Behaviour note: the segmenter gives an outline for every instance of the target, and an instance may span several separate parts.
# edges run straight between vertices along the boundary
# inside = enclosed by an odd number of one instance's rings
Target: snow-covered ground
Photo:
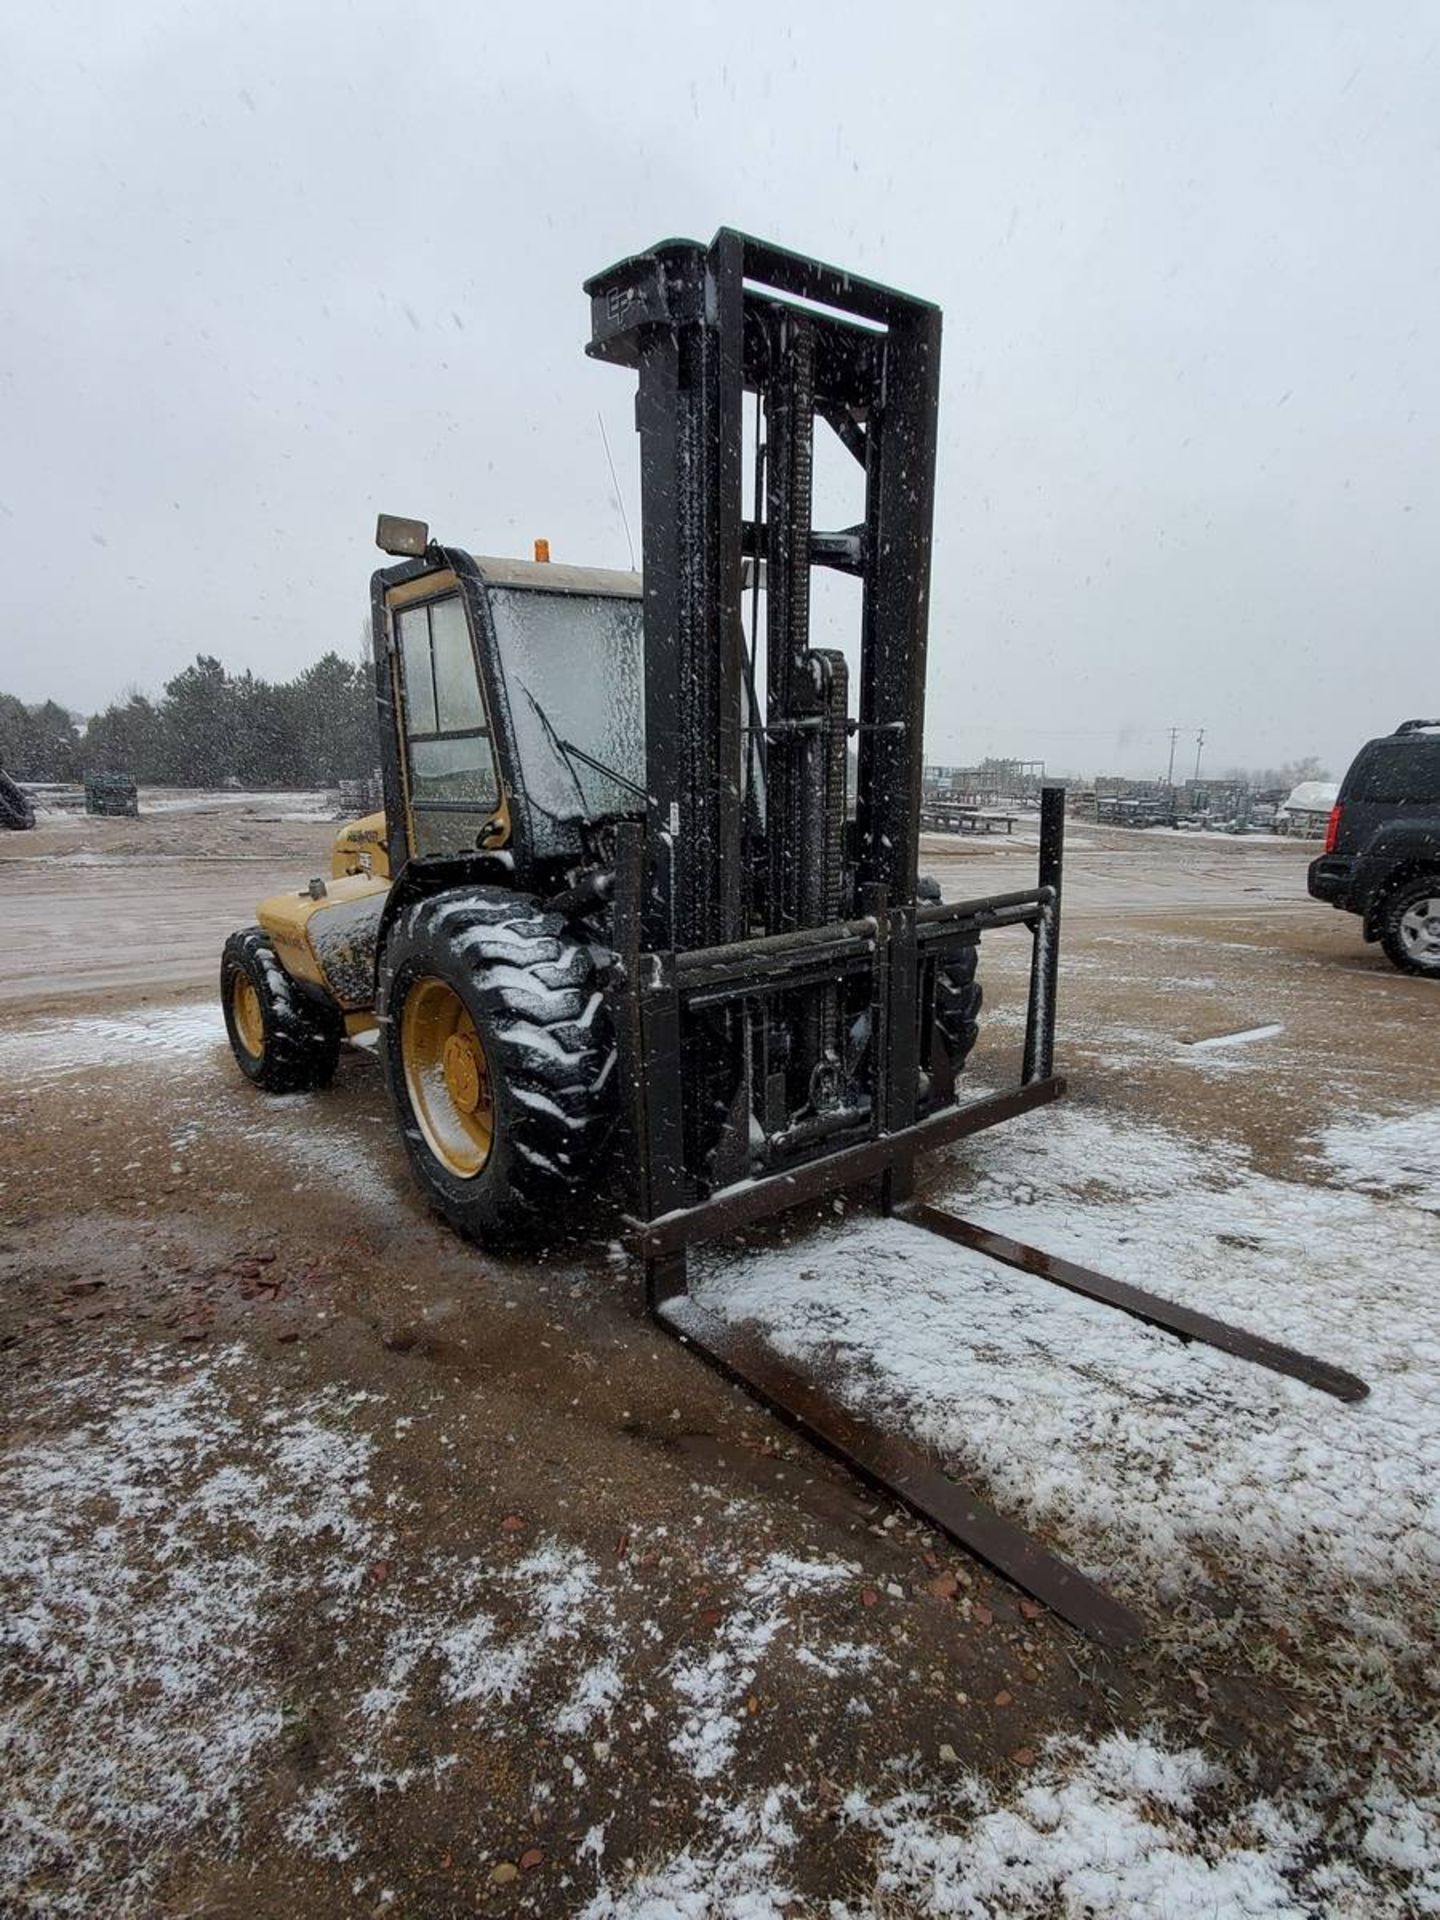
[[[293,1604],[299,1567],[305,1598],[320,1611],[344,1603],[382,1542],[364,1508],[371,1442],[354,1428],[346,1398],[333,1394],[275,1402],[257,1437],[233,1396],[247,1375],[242,1359],[224,1355],[189,1365],[141,1360],[125,1388],[105,1394],[90,1373],[47,1383],[41,1420],[69,1414],[74,1424],[8,1452],[0,1476],[9,1523],[0,1536],[0,1578],[10,1599],[3,1626],[6,1660],[33,1683],[8,1703],[0,1743],[10,1798],[0,1821],[0,1882],[36,1912],[94,1913],[101,1883],[109,1910],[142,1911],[150,1851],[204,1825],[232,1835],[240,1825],[242,1796],[283,1730],[285,1701],[259,1670],[255,1654],[277,1613]],[[114,1886],[116,1856],[126,1863],[121,1887]]]
[[[1115,1734],[1092,1744],[1054,1739],[1023,1787],[1004,1797],[968,1776],[941,1790],[897,1781],[878,1793],[852,1792],[839,1808],[840,1821],[871,1836],[875,1846],[873,1897],[831,1899],[815,1910],[830,1920],[889,1920],[889,1916],[959,1916],[966,1920],[1318,1920],[1365,1920],[1384,1915],[1399,1920],[1440,1911],[1440,1831],[1432,1815],[1392,1788],[1382,1771],[1352,1809],[1352,1860],[1316,1860],[1321,1825],[1302,1795],[1237,1796],[1234,1771],[1192,1747],[1169,1746],[1161,1737]],[[583,1910],[582,1920],[781,1920],[797,1911],[785,1874],[799,1844],[796,1795],[777,1790],[724,1811],[716,1838],[697,1841],[619,1888],[607,1884]],[[1425,1763],[1431,1785],[1440,1785],[1434,1746]],[[1396,1871],[1407,1884],[1404,1893],[1384,1884]]]
[[[246,808],[262,818],[292,820],[333,819],[339,802],[337,789],[297,790],[201,789],[143,786],[136,788],[141,815],[159,813],[192,814],[226,808]],[[62,820],[84,810],[84,788],[78,785],[49,784],[30,787],[41,819]]]
[[[562,1536],[484,1541],[414,1559],[396,1551],[407,1511],[381,1488],[376,1464],[410,1427],[378,1393],[307,1389],[248,1350],[157,1349],[114,1371],[20,1376],[0,1475],[3,1642],[12,1684],[0,1697],[0,1878],[34,1914],[147,1913],[154,1874],[188,1844],[233,1841],[294,1740],[296,1709],[269,1655],[290,1624],[334,1637],[333,1710],[347,1736],[279,1807],[280,1830],[299,1855],[350,1869],[377,1804],[447,1779],[461,1749],[525,1740],[516,1702],[543,1702],[546,1731],[562,1738],[552,1793],[589,1778],[623,1803],[626,1738],[656,1724],[697,1809],[688,1844],[652,1858],[617,1854],[602,1818],[547,1897],[585,1920],[862,1920],[863,1916],[1305,1917],[1440,1914],[1440,1742],[1414,1718],[1435,1649],[1434,1595],[1440,1564],[1439,1106],[1339,1115],[1303,1142],[1314,1183],[1263,1174],[1239,1147],[1189,1137],[1078,1102],[978,1138],[939,1167],[931,1191],[967,1215],[1352,1367],[1373,1383],[1368,1401],[1347,1406],[1241,1361],[1176,1340],[901,1224],[862,1216],[766,1249],[710,1254],[698,1275],[704,1300],[830,1375],[846,1397],[920,1439],[1140,1609],[1160,1646],[1296,1688],[1346,1729],[1353,1753],[1317,1738],[1286,1789],[1258,1790],[1244,1760],[1157,1720],[1145,1732],[1049,1741],[1004,1788],[917,1756],[821,1807],[819,1783],[732,1784],[753,1754],[749,1700],[815,1673],[845,1676],[859,1716],[877,1711],[904,1681],[904,1656],[883,1638],[819,1627],[815,1603],[860,1579],[846,1558],[754,1550],[733,1494],[697,1487],[714,1539],[683,1548],[727,1597],[712,1640],[667,1649],[637,1596],[636,1556],[681,1549],[656,1529],[606,1565]],[[0,1075],[32,1094],[77,1072],[149,1066],[165,1079],[179,1132],[207,1125],[207,1101],[184,1102],[183,1075],[213,1075],[224,1036],[213,1008],[183,1005],[16,1028],[0,1038]],[[290,1166],[326,1174],[347,1151],[316,1099],[258,1101],[249,1140]],[[827,1818],[870,1843],[874,1893],[841,1887],[824,1907],[794,1905],[792,1890],[814,1821]],[[439,1695],[452,1736],[417,1772],[408,1717]],[[463,1454],[466,1416],[437,1391],[426,1418]]]
[[[65,1016],[14,1024],[0,1032],[0,1079],[14,1088],[44,1084],[65,1073],[176,1057],[197,1060],[216,1054],[225,1043],[224,1019],[217,1000],[138,1009],[131,1014],[112,1016]]]
[[[195,814],[229,808],[244,809],[259,818],[292,821],[335,819],[339,805],[338,792],[334,789],[281,791],[226,789],[210,790],[141,787],[136,794],[142,814],[157,813]]]
[[[0,1821],[0,1878],[37,1914],[145,1913],[155,1871],[203,1829],[209,1846],[242,1833],[246,1800],[281,1763],[298,1713],[270,1656],[275,1637],[301,1622],[337,1647],[328,1708],[349,1730],[341,1748],[291,1796],[280,1817],[289,1844],[322,1862],[352,1862],[376,1804],[445,1780],[477,1741],[526,1742],[516,1703],[543,1701],[561,1741],[551,1793],[601,1776],[624,1802],[626,1741],[661,1716],[677,1772],[700,1788],[692,1841],[665,1859],[614,1857],[600,1820],[548,1898],[586,1920],[786,1920],[805,1822],[816,1813],[819,1784],[734,1792],[727,1780],[748,1732],[747,1698],[807,1664],[850,1673],[866,1713],[898,1682],[896,1658],[881,1645],[838,1641],[807,1622],[806,1597],[856,1579],[847,1561],[768,1554],[746,1568],[726,1549],[709,1550],[707,1572],[739,1593],[713,1643],[669,1652],[633,1600],[637,1554],[671,1549],[663,1532],[635,1535],[629,1559],[605,1567],[561,1540],[472,1542],[465,1552],[414,1557],[396,1551],[405,1516],[376,1493],[375,1459],[403,1430],[375,1393],[296,1393],[237,1348],[188,1360],[172,1353],[141,1362],[119,1393],[83,1373],[48,1384],[44,1405],[21,1409],[43,1432],[9,1450],[0,1481],[10,1521],[0,1540],[0,1578],[15,1597],[4,1624],[8,1659],[39,1682],[10,1704],[0,1746],[12,1793]],[[872,1842],[875,1899],[840,1893],[821,1910],[831,1920],[898,1914],[989,1916],[1397,1916],[1440,1911],[1440,1824],[1415,1782],[1437,1785],[1437,1743],[1409,1756],[1403,1785],[1379,1762],[1360,1784],[1311,1776],[1292,1791],[1257,1795],[1234,1765],[1170,1738],[1158,1726],[1141,1735],[1051,1741],[1009,1793],[919,1762],[846,1792],[833,1817]],[[416,1769],[405,1716],[438,1691],[452,1742]],[[1315,1798],[1348,1790],[1348,1843],[1338,1863]]]
[[[378,1796],[404,1794],[422,1776],[398,1760],[407,1712],[438,1694],[455,1747],[527,1739],[515,1702],[549,1698],[560,1774],[577,1785],[597,1766],[612,1773],[617,1803],[628,1789],[611,1756],[633,1732],[664,1714],[677,1772],[714,1788],[715,1832],[727,1832],[724,1780],[747,1724],[747,1700],[760,1672],[803,1660],[862,1672],[878,1657],[805,1625],[806,1596],[857,1579],[850,1563],[770,1553],[748,1567],[725,1546],[705,1552],[708,1577],[734,1582],[737,1597],[713,1642],[668,1653],[646,1607],[633,1604],[638,1562],[669,1554],[665,1529],[635,1532],[628,1555],[603,1570],[585,1552],[550,1537],[526,1545],[507,1533],[449,1554],[397,1554],[405,1513],[376,1494],[375,1456],[416,1424],[367,1392],[294,1393],[240,1347],[192,1358],[170,1354],[139,1361],[121,1389],[80,1371],[28,1396],[21,1411],[42,1432],[8,1450],[0,1475],[8,1526],[0,1536],[0,1583],[13,1598],[3,1626],[7,1660],[29,1680],[0,1728],[0,1761],[12,1792],[0,1819],[0,1885],[26,1892],[32,1913],[146,1912],[146,1893],[167,1852],[204,1827],[212,1845],[239,1833],[245,1797],[279,1762],[294,1709],[270,1654],[276,1637],[298,1623],[335,1640],[330,1707],[349,1729],[338,1760],[307,1781],[283,1815],[283,1831],[300,1852],[343,1863],[359,1849],[355,1831]],[[571,1880],[568,1911],[607,1883],[603,1824],[593,1834],[587,1886]],[[433,1754],[423,1775],[431,1784],[459,1762],[453,1750]],[[464,1416],[446,1445],[463,1445]]]
[[[1222,1793],[1224,1818],[1197,1813],[1193,1793],[1213,1762],[1154,1743],[1055,1748],[1039,1781],[1006,1806],[971,1787],[944,1809],[929,1790],[863,1799],[850,1810],[882,1840],[881,1886],[914,1901],[916,1912],[952,1914],[1348,1914],[1440,1912],[1440,1742],[1413,1739],[1414,1706],[1403,1703],[1434,1658],[1440,1549],[1440,1256],[1440,1107],[1336,1123],[1309,1143],[1321,1185],[1282,1181],[1257,1172],[1242,1152],[1072,1105],[975,1139],[938,1185],[957,1212],[1355,1369],[1372,1383],[1370,1399],[1351,1406],[1211,1349],[1182,1342],[894,1220],[853,1219],[804,1244],[708,1260],[701,1295],[712,1309],[764,1327],[780,1351],[824,1372],[853,1405],[909,1432],[1144,1612],[1156,1636],[1323,1692],[1355,1743],[1354,1774],[1333,1753],[1283,1807]],[[1316,1798],[1346,1803],[1348,1865],[1309,1875],[1307,1848],[1329,1825]],[[1379,1729],[1405,1746],[1401,1766],[1367,1757]],[[1399,1870],[1403,1895],[1371,1877]],[[659,1915],[641,1902],[615,1914]]]
[[[1129,828],[1124,831],[1166,836],[1191,841],[1234,844],[1238,840],[1251,844],[1266,846],[1295,844],[1302,836],[1280,834],[1257,828],[1249,829],[1238,835],[1222,829],[1156,826],[1147,828]]]

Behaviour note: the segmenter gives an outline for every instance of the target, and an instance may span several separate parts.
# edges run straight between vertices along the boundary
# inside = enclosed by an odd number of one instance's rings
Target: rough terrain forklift
[[[643,526],[641,575],[476,556],[432,541],[424,524],[381,516],[378,543],[396,562],[373,576],[373,634],[385,811],[340,833],[329,877],[261,902],[258,925],[231,937],[221,965],[225,1019],[240,1067],[260,1087],[283,1092],[328,1081],[344,1034],[378,1023],[387,1085],[412,1166],[436,1208],[460,1230],[490,1244],[557,1235],[609,1172],[625,1194],[626,1234],[657,1319],[815,1439],[1097,1638],[1122,1645],[1138,1633],[1137,1617],[916,1452],[842,1408],[752,1334],[709,1313],[687,1293],[687,1248],[840,1188],[878,1181],[882,1209],[1180,1335],[1205,1340],[1348,1399],[1366,1392],[1355,1376],[923,1205],[912,1193],[918,1154],[1051,1102],[1065,1090],[1053,1067],[1064,817],[1060,790],[1044,793],[1036,886],[947,904],[917,882],[926,641],[941,324],[937,307],[725,229],[709,245],[667,241],[591,279],[591,356],[637,372]],[[1019,1083],[965,1100],[963,1070],[977,1031],[979,938],[1005,926],[1028,928],[1034,945]],[[811,525],[817,424],[854,457],[857,514],[835,531]],[[851,575],[859,630],[853,678],[844,651],[810,641],[813,569]]]

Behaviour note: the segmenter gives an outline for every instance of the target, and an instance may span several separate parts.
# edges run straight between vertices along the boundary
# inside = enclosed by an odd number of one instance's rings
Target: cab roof
[[[638,572],[576,566],[552,562],[539,562],[474,554],[469,557],[486,584],[494,587],[526,589],[565,594],[594,595],[639,599],[642,593],[642,579]]]

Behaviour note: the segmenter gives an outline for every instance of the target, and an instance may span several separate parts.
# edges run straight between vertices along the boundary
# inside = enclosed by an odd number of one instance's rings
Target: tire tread
[[[461,1230],[488,1242],[531,1241],[575,1212],[597,1179],[615,1119],[614,1043],[599,977],[608,956],[590,936],[528,897],[492,887],[435,894],[408,909],[386,949],[379,977],[387,1075],[414,1169],[437,1208]],[[497,1164],[464,1183],[438,1163],[413,1120],[399,1052],[399,1011],[407,981],[428,971],[452,979],[481,1025],[493,1079],[505,1092],[497,1097]]]

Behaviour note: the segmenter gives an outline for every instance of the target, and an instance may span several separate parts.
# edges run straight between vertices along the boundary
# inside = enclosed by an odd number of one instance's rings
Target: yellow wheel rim
[[[246,1052],[256,1060],[264,1057],[264,1023],[260,998],[257,988],[245,973],[236,972],[231,991],[231,1010],[235,1029]]]
[[[415,982],[405,1000],[401,1018],[400,1046],[407,1092],[426,1143],[449,1172],[465,1179],[479,1174],[491,1154],[494,1135],[494,1105],[486,1052],[473,1020],[455,991],[438,978],[426,977]]]

